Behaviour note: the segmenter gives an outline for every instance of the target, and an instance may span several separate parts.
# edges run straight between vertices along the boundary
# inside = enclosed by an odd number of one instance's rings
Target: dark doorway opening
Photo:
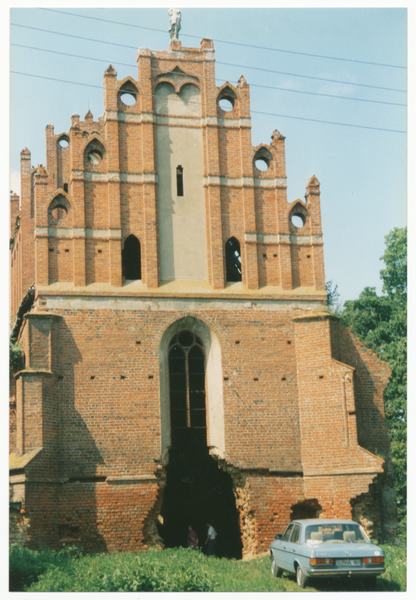
[[[167,479],[161,513],[163,524],[159,524],[159,533],[163,539],[166,547],[186,546],[189,524],[196,531],[199,541],[198,545],[205,551],[206,547],[204,543],[207,537],[207,523],[212,524],[217,532],[216,555],[222,557],[242,559],[242,546],[238,512],[234,496],[231,476],[220,468],[214,458],[210,456],[208,447],[189,439],[171,448],[169,454],[169,463],[167,469]]]

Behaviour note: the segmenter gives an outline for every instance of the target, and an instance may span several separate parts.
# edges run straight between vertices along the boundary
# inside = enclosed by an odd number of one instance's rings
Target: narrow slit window
[[[226,243],[226,278],[227,282],[237,282],[242,281],[242,274],[241,259],[240,244],[236,238],[232,237]]]
[[[177,196],[181,198],[184,194],[183,179],[183,168],[180,164],[176,169],[177,190]]]

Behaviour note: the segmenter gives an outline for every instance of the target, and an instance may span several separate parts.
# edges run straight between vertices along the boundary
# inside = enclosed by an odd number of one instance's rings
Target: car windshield
[[[305,534],[305,540],[307,544],[321,542],[342,543],[369,542],[369,540],[360,526],[355,523],[327,523],[323,523],[318,525],[311,525],[306,527]]]

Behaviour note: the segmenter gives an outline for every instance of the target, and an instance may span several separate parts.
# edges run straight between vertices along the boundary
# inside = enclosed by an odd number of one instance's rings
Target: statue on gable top
[[[170,38],[174,40],[178,40],[179,39],[178,35],[181,28],[181,11],[177,9],[171,8],[168,13],[170,17],[170,24],[169,28]]]

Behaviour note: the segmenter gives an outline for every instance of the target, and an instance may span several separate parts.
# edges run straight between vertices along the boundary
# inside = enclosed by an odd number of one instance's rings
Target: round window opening
[[[268,161],[264,158],[263,158],[260,157],[255,160],[255,167],[260,171],[267,171],[269,167],[269,165]]]
[[[131,92],[122,92],[120,95],[120,99],[124,105],[129,106],[133,106],[136,102],[136,94]]]
[[[291,220],[292,224],[297,228],[300,228],[304,226],[305,222],[305,217],[301,214],[297,213],[297,214],[292,215]]]
[[[224,112],[228,112],[234,109],[234,102],[232,98],[226,97],[224,97],[219,100],[219,106]]]
[[[62,138],[58,140],[58,145],[62,148],[68,148],[69,144],[69,143],[68,139],[64,138]]]
[[[180,332],[178,336],[178,340],[181,345],[185,347],[190,347],[194,342],[194,336],[192,332],[186,330],[181,332]]]

